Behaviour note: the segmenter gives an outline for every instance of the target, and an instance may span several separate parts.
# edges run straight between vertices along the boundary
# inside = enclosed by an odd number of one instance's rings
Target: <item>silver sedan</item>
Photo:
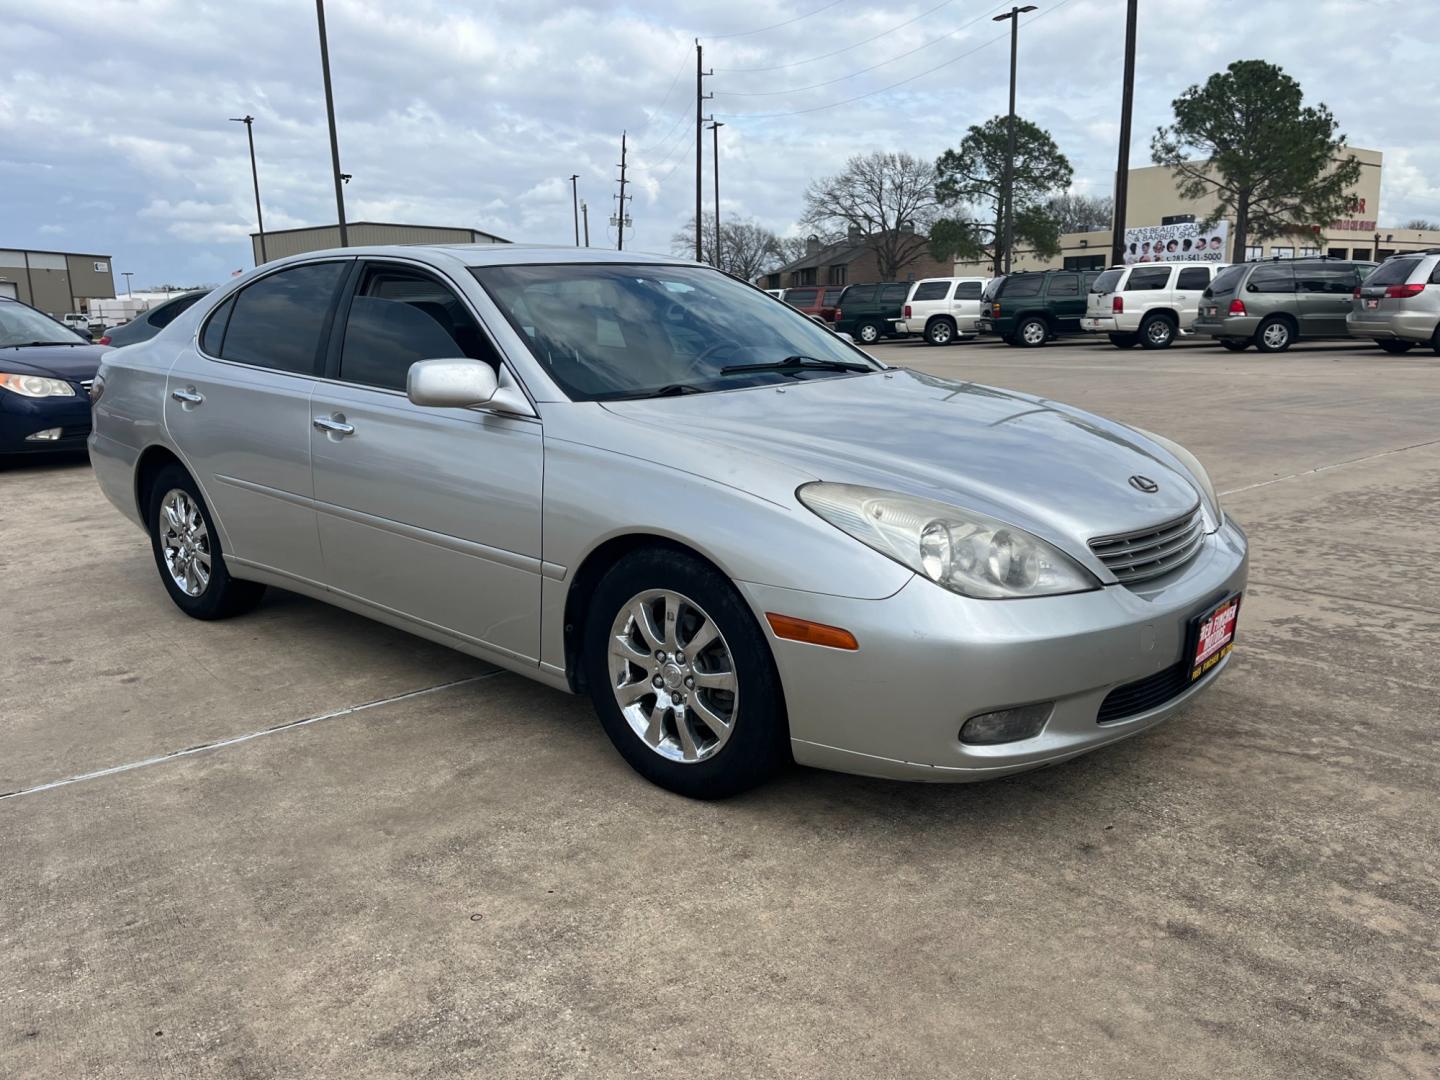
[[[241,614],[271,585],[316,597],[592,699],[606,733],[629,763],[650,780],[691,797],[722,797],[754,785],[787,761],[859,773],[931,781],[975,781],[1052,763],[1139,733],[1203,694],[1229,662],[1248,564],[1245,534],[1225,516],[1202,465],[1169,440],[1034,396],[887,367],[765,293],[708,268],[657,256],[500,246],[346,248],[267,263],[206,296],[151,340],[107,355],[95,384],[91,458],[104,493],[149,534],[161,582],[183,612],[203,620]]]

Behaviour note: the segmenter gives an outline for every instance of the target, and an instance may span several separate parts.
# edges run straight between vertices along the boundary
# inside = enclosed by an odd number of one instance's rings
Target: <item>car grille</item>
[[[1088,546],[1122,584],[1130,585],[1158,577],[1182,566],[1197,554],[1204,539],[1204,518],[1198,505],[1188,515],[1145,530],[1091,539]]]
[[[1106,695],[1097,714],[1097,722],[1102,724],[1132,717],[1159,707],[1184,692],[1191,684],[1189,677],[1190,672],[1187,663],[1183,660],[1171,667],[1147,677],[1115,688]]]

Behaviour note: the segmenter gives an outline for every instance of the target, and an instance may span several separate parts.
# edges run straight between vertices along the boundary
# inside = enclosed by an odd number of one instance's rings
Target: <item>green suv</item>
[[[1194,334],[1214,337],[1228,350],[1239,352],[1254,344],[1259,351],[1278,354],[1300,339],[1344,339],[1348,336],[1347,321],[1357,287],[1377,265],[1372,262],[1359,262],[1321,257],[1277,259],[1232,265],[1220,271],[1202,294],[1197,318],[1192,327]]]
[[[846,286],[838,299],[833,328],[837,332],[849,333],[860,344],[871,344],[883,337],[898,335],[895,324],[900,320],[909,285],[905,283],[866,283]]]
[[[1051,270],[1013,273],[993,279],[987,286],[982,298],[980,319],[975,324],[980,335],[996,335],[1012,346],[1036,347],[1060,334],[1080,331],[1090,286],[1103,271],[1097,269],[1092,271]]]

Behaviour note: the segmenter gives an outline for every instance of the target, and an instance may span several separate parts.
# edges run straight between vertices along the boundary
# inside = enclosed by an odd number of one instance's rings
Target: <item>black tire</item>
[[[158,470],[148,494],[147,521],[152,543],[152,550],[161,579],[173,602],[187,615],[202,620],[224,619],[252,610],[262,598],[265,588],[264,584],[236,579],[230,575],[213,521],[198,487],[187,471],[176,463]],[[177,584],[167,564],[162,543],[161,515],[166,496],[173,491],[184,492],[193,503],[204,523],[206,535],[204,549],[210,560],[210,577],[197,595],[190,595]]]
[[[1038,316],[1030,316],[1024,318],[1017,324],[1012,343],[1021,347],[1037,347],[1046,343],[1050,335],[1049,326],[1045,319]]]
[[[1227,350],[1233,352],[1242,352],[1250,347],[1251,341],[1248,339],[1239,340],[1235,339],[1226,338],[1224,339],[1218,339],[1221,346]]]
[[[926,343],[933,346],[941,346],[950,344],[956,337],[956,325],[950,318],[941,316],[930,320],[925,327],[924,335]]]
[[[1147,316],[1141,324],[1139,335],[1140,343],[1144,349],[1155,350],[1168,348],[1173,342],[1178,329],[1177,323],[1172,316],[1157,313]]]
[[[1257,328],[1253,341],[1259,351],[1270,354],[1286,352],[1295,340],[1295,327],[1287,318],[1280,316],[1271,316],[1263,321]]]
[[[1438,323],[1431,342],[1433,351],[1436,356],[1440,356],[1440,324]]]
[[[730,581],[711,565],[688,553],[656,548],[633,552],[610,569],[600,581],[591,600],[584,630],[582,662],[588,690],[602,726],[621,756],[642,776],[665,789],[696,800],[728,798],[763,782],[790,758],[788,728],[780,682],[766,638],[749,609]],[[732,658],[737,682],[736,711],[730,736],[712,756],[688,763],[664,757],[641,738],[626,719],[612,687],[609,659],[612,626],[623,609],[648,589],[676,592],[700,607],[716,625]]]
[[[1403,354],[1409,352],[1415,347],[1416,343],[1391,339],[1377,339],[1376,344],[1384,351],[1391,354]]]
[[[858,344],[873,344],[879,341],[884,335],[884,328],[878,323],[867,321],[859,324],[856,328],[854,336]]]
[[[1108,334],[1109,339],[1113,346],[1120,349],[1128,349],[1136,347],[1139,343],[1139,337],[1136,333],[1120,332]]]

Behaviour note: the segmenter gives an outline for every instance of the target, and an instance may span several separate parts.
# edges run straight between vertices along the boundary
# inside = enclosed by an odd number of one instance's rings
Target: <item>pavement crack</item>
[[[1249,584],[1309,595],[1324,597],[1328,599],[1357,603],[1376,607],[1387,608],[1425,615],[1440,616],[1440,610],[1417,605],[1404,604],[1336,593],[1310,588],[1305,588],[1251,577]]]
[[[1222,498],[1271,485],[1316,474],[1349,465],[1366,462],[1416,449],[1440,445],[1440,439],[1434,439],[1387,450],[1364,456],[1326,464],[1310,469],[1220,492]]]
[[[37,793],[176,760],[199,753],[224,748],[266,736],[303,727],[325,720],[340,718],[378,707],[427,695],[492,678],[504,672],[497,670],[354,705],[312,716],[283,722],[239,735],[214,740],[143,759],[7,792],[0,792],[0,801]]]

